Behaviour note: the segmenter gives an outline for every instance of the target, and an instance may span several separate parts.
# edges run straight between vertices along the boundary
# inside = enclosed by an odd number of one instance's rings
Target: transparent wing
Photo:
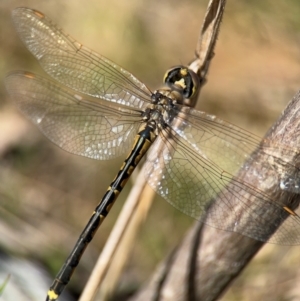
[[[60,82],[77,91],[99,98],[136,108],[143,109],[149,100],[150,92],[147,87],[130,73],[104,57],[90,50],[63,32],[43,14],[37,11],[26,8],[16,8],[12,14],[16,29],[25,45],[38,60],[45,71],[51,76]]]
[[[105,160],[114,158],[128,152],[130,150],[141,120],[141,112],[119,104],[111,103],[90,97],[33,74],[26,72],[16,72],[8,76],[5,80],[6,87],[13,100],[19,109],[36,124],[47,137],[56,144],[65,150],[74,154],[100,160]]]
[[[236,173],[241,168],[251,152],[260,146],[255,136],[243,130],[206,113],[187,108],[185,113],[181,113],[172,121],[172,125],[161,132],[160,136],[155,142],[148,156],[146,164],[146,176],[150,185],[171,204],[184,213],[196,219],[201,219],[205,214],[205,223],[216,228],[237,232],[261,241],[267,241],[282,244],[300,244],[300,221],[299,216],[290,215],[282,206],[276,203],[260,191],[252,186],[238,180]],[[279,185],[278,170],[272,170],[271,163],[278,159],[270,156],[270,162],[265,162],[266,166],[260,166],[260,171],[267,169],[269,177],[266,181],[262,181],[262,185]],[[264,228],[268,221],[276,225],[282,225],[276,233],[271,238],[265,234]],[[224,215],[230,215],[231,219],[224,220]],[[217,202],[210,204],[215,198],[219,197]],[[255,203],[252,201],[255,196]],[[247,215],[251,217],[245,219]]]

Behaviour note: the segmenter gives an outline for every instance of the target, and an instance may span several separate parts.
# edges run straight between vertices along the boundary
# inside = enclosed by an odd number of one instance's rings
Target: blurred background
[[[14,70],[28,70],[43,75],[41,68],[16,35],[10,16],[13,8],[20,6],[27,6],[41,11],[82,44],[102,54],[128,70],[152,89],[160,87],[165,70],[174,65],[188,63],[193,59],[194,51],[208,1],[200,0],[137,1],[97,0],[86,1],[72,0],[2,0],[0,6],[0,210],[0,288],[8,273],[13,274],[4,291],[3,300],[27,300],[42,300],[53,278],[70,251],[93,210],[117,172],[124,158],[107,162],[100,162],[68,154],[52,144],[12,106],[3,84],[3,79],[8,72]],[[293,96],[300,89],[300,2],[295,0],[262,1],[230,0],[227,4],[207,83],[202,91],[197,108],[209,112],[262,136],[275,121]],[[174,209],[161,199],[157,197],[134,245],[124,273],[115,292],[117,300],[133,292],[145,283],[159,261],[171,251],[194,221]],[[299,247],[289,247],[266,245],[223,297],[223,301],[246,300],[300,300],[300,256]],[[130,189],[132,181],[123,192],[84,256],[68,287],[75,298],[80,293],[106,240]],[[16,274],[26,270],[28,282],[18,281]],[[42,276],[46,278],[45,283],[40,283]]]

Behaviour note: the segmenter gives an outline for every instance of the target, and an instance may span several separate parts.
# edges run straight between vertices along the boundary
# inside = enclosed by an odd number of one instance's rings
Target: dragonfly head
[[[197,95],[200,84],[199,78],[196,73],[184,66],[175,66],[167,71],[164,77],[164,83],[173,91],[179,92],[182,96],[185,99],[189,99],[196,95]]]

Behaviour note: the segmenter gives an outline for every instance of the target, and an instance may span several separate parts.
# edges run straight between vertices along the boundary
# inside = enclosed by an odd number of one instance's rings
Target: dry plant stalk
[[[148,283],[131,301],[149,300],[172,301],[194,300],[209,301],[217,300],[230,285],[264,244],[264,243],[233,232],[222,231],[197,222],[179,245],[161,264]],[[279,146],[287,146],[291,150],[287,163],[297,167],[300,165],[299,151],[300,139],[298,134],[300,130],[300,92],[298,92],[290,102],[285,110],[268,132],[261,142],[261,148],[273,148],[277,157],[285,156],[286,149]],[[271,187],[264,184],[272,174],[262,172],[261,168],[266,162],[266,154],[257,150],[239,172],[238,178],[241,182],[245,181],[268,195],[270,199],[290,208],[295,209],[299,206],[300,198],[298,194],[281,190],[277,182]],[[274,217],[270,216],[263,230],[267,237],[277,230],[272,222]],[[219,217],[227,223],[233,222],[229,212],[223,212],[223,216]],[[250,201],[257,205],[257,209],[251,206],[251,210],[261,210],[259,202],[253,197]],[[223,202],[226,195],[222,197],[216,198],[214,202]],[[299,170],[295,168],[291,178],[298,176]],[[262,179],[258,180],[257,174],[263,174]],[[239,206],[238,199],[235,204]]]
[[[141,224],[147,214],[155,195],[154,191],[147,186],[143,168],[142,167],[136,182],[129,195],[122,211],[98,260],[87,284],[79,300],[82,301],[89,301],[94,299],[99,288],[100,292],[99,295],[101,300],[105,300],[111,293],[118,280],[132,246]],[[199,75],[201,82],[201,87],[206,81],[206,77],[210,62],[214,54],[213,52],[217,37],[225,6],[225,0],[211,0],[209,3],[198,41],[195,54],[195,59],[189,64],[189,68]],[[193,102],[185,104],[191,106],[195,107],[198,95],[191,101]],[[118,260],[113,262],[115,255]],[[122,256],[116,255],[121,253]]]
[[[217,300],[244,268],[264,243],[233,232],[222,231],[196,222],[178,248],[164,261],[156,272],[147,286],[130,301],[148,300],[171,301],[195,300],[208,301]],[[262,146],[277,148],[279,157],[281,149],[277,144],[287,145],[296,150],[300,143],[300,138],[298,134],[300,129],[300,93],[298,91],[278,120],[268,132],[262,142]],[[238,179],[242,181],[246,179],[249,184],[259,188],[263,193],[267,193],[270,198],[278,203],[294,209],[298,207],[300,200],[299,195],[279,189],[278,185],[274,184],[271,190],[268,186],[263,184],[268,178],[268,173],[264,174],[259,184],[256,176],[262,166],[266,161],[265,153],[257,152],[252,157],[251,161],[239,172]],[[274,217],[270,216],[269,221],[262,230],[268,235],[274,231],[274,223],[271,222]],[[300,159],[297,151],[289,159],[288,163],[299,167]],[[223,215],[224,223],[229,222],[232,217],[225,211]],[[218,198],[215,202],[222,202],[222,198]],[[256,201],[258,211],[260,203]]]

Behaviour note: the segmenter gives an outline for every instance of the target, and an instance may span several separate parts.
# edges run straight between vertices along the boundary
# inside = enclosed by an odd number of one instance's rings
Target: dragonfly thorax
[[[175,112],[178,112],[178,96],[176,91],[172,91],[169,87],[168,89],[163,89],[157,90],[153,93],[151,97],[152,103],[142,114],[142,120],[152,128],[156,135],[158,135],[158,132],[166,128],[168,124],[170,124],[172,120],[176,114],[174,115]]]

